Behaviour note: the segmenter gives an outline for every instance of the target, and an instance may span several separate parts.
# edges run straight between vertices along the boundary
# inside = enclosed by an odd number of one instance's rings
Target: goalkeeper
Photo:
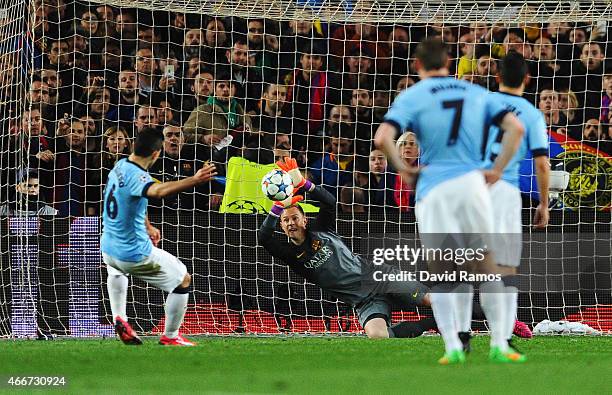
[[[301,188],[310,193],[311,198],[320,201],[320,211],[313,224],[308,224],[308,220],[303,211],[296,203],[303,200],[302,196],[294,195],[282,201],[275,202],[269,214],[263,223],[258,233],[259,242],[272,256],[283,261],[295,272],[323,289],[341,301],[350,305],[356,309],[359,321],[369,338],[406,337],[418,337],[425,331],[435,326],[432,319],[416,322],[401,322],[389,327],[391,315],[391,304],[396,304],[403,308],[410,308],[416,305],[429,306],[428,288],[422,283],[415,281],[394,282],[392,285],[361,280],[372,278],[370,271],[374,268],[349,249],[335,231],[336,200],[329,192],[305,179],[300,172],[295,159],[287,158],[276,163],[290,175],[296,192]],[[272,235],[279,219],[283,230],[291,242],[275,240]],[[397,269],[385,265],[383,270],[391,272]]]

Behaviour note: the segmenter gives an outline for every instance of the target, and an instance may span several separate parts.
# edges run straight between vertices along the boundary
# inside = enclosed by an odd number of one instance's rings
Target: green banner
[[[261,180],[265,174],[277,167],[275,164],[263,165],[249,161],[241,157],[232,157],[229,161],[227,166],[225,190],[220,210],[221,213],[245,214],[268,213],[272,206],[273,202],[264,195],[261,189]],[[318,207],[305,203],[300,203],[305,212],[319,212]]]

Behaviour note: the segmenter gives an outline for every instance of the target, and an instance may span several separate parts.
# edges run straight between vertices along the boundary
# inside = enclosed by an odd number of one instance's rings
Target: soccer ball
[[[285,171],[278,169],[274,169],[268,173],[262,178],[262,182],[261,184],[263,193],[270,199],[274,201],[278,201],[283,200],[292,195],[294,189],[291,178]]]

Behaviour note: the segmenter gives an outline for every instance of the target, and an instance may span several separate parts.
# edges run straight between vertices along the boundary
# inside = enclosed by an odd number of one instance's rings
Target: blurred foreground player
[[[336,206],[336,199],[324,189],[303,178],[295,159],[285,158],[285,162],[280,161],[276,163],[291,176],[296,191],[301,187],[312,199],[320,201],[320,211],[311,225],[300,206],[296,205],[304,197],[295,195],[283,201],[275,202],[271,210],[258,232],[259,243],[274,257],[284,262],[295,272],[345,303],[355,307],[359,321],[369,338],[406,337],[414,337],[433,327],[433,322],[401,322],[389,327],[391,316],[391,302],[407,308],[417,305],[429,305],[428,287],[416,281],[406,281],[390,283],[361,281],[371,277],[368,271],[371,267],[359,256],[354,254],[344,243],[339,235],[335,232]],[[274,239],[273,234],[279,219],[282,230],[289,237],[289,242]],[[385,270],[394,271],[392,267],[383,265],[376,268]]]
[[[179,329],[184,317],[190,289],[191,277],[187,272],[185,265],[177,258],[165,251],[155,247],[160,239],[160,232],[149,223],[146,212],[149,197],[159,199],[194,187],[199,184],[209,181],[216,173],[214,165],[206,165],[193,176],[182,180],[162,183],[155,183],[147,171],[160,155],[164,137],[161,132],[151,128],[145,128],[137,135],[134,146],[134,151],[128,158],[118,161],[109,175],[104,197],[103,229],[101,243],[102,256],[108,270],[108,280],[107,285],[116,332],[125,344],[140,345],[142,341],[128,323],[126,312],[126,304],[128,281],[127,275],[135,276],[160,289],[169,293],[165,307],[165,331],[159,342],[163,345],[190,346],[196,345],[179,334]]]
[[[504,171],[501,179],[489,188],[494,217],[493,227],[496,234],[491,245],[505,286],[503,305],[497,307],[503,311],[503,323],[498,329],[505,331],[500,335],[510,339],[515,325],[518,292],[515,276],[520,263],[522,234],[522,221],[521,217],[522,201],[519,186],[519,167],[528,152],[533,156],[540,200],[535,212],[533,223],[536,228],[543,228],[548,224],[549,214],[548,198],[549,194],[549,179],[550,167],[548,157],[548,129],[543,114],[522,96],[529,79],[527,63],[521,54],[511,50],[500,62],[500,70],[498,74],[499,92],[490,94],[519,118],[525,126],[525,134],[519,149]],[[492,165],[500,151],[500,145],[504,132],[496,126],[491,126],[489,137],[486,167]]]
[[[416,50],[416,65],[421,81],[399,95],[389,110],[375,137],[376,145],[384,151],[390,163],[409,180],[419,170],[403,162],[395,146],[395,137],[408,128],[416,134],[421,150],[421,168],[416,189],[416,214],[420,235],[426,248],[449,248],[448,242],[455,242],[453,249],[476,249],[488,250],[486,237],[493,232],[493,214],[487,184],[495,183],[519,146],[524,129],[518,118],[491,97],[486,89],[449,76],[449,57],[445,46],[437,37],[421,41]],[[439,364],[452,364],[465,362],[464,348],[469,348],[469,338],[461,339],[458,332],[470,333],[472,317],[473,289],[472,284],[460,280],[461,275],[469,272],[494,276],[496,267],[491,254],[486,253],[482,261],[473,261],[459,267],[453,260],[433,260],[428,263],[429,272],[441,276],[431,290],[432,310],[445,344],[445,355],[439,360]],[[497,362],[511,362],[520,359],[520,355],[509,348],[506,337],[500,336],[502,323],[501,312],[496,307],[505,296],[502,281],[487,281],[480,284],[480,296],[481,304],[492,330],[490,359]],[[490,125],[496,125],[505,131],[501,151],[492,167],[484,172],[481,171],[487,142],[485,134]],[[458,277],[453,278],[447,274],[452,273]]]

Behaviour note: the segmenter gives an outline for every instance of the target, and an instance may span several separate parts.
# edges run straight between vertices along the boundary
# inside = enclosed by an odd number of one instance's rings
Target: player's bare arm
[[[147,190],[147,197],[159,199],[190,189],[197,185],[210,181],[217,173],[215,166],[212,164],[208,164],[203,167],[193,176],[180,180],[154,184]]]
[[[533,226],[537,228],[543,228],[547,226],[549,219],[549,194],[550,172],[550,165],[548,157],[545,155],[534,157],[537,183],[540,199],[540,201],[536,209],[533,220]]]

